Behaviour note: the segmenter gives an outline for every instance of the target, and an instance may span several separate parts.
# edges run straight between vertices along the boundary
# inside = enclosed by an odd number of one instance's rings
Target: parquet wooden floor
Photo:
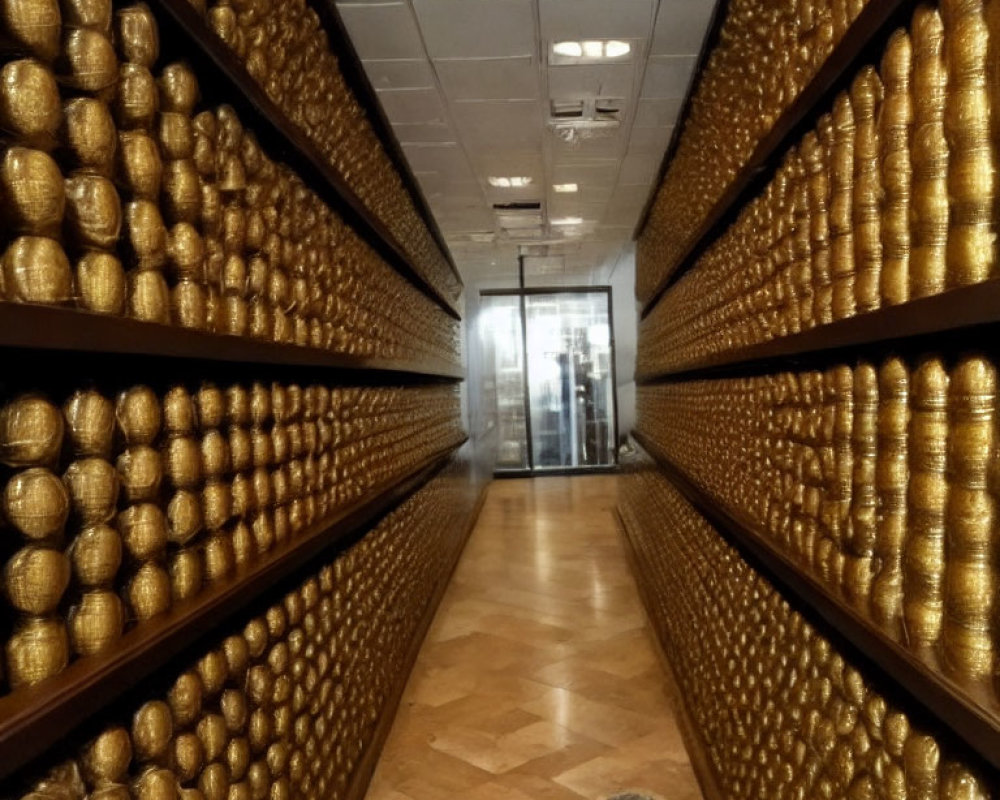
[[[367,796],[367,800],[597,800],[630,790],[662,800],[701,800],[700,792],[665,694],[663,674],[611,514],[615,499],[615,477],[607,476],[494,481],[483,511],[422,649]]]

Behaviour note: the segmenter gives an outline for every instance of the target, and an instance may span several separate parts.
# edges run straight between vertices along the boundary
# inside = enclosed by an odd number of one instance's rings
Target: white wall
[[[619,440],[630,432],[635,423],[635,384],[634,380],[637,339],[638,311],[635,296],[635,261],[634,246],[630,246],[614,267],[610,277],[615,342]]]

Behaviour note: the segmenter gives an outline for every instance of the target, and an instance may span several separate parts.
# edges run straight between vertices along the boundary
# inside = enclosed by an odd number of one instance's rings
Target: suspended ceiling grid
[[[531,254],[525,269],[536,283],[605,283],[627,247],[673,130],[714,5],[705,0],[340,0],[336,3],[365,68],[467,284],[474,286],[515,285],[519,251]],[[596,100],[619,107],[619,126],[596,134],[558,134],[550,128],[551,101],[585,103],[589,114]],[[550,65],[551,44],[561,40],[618,39],[633,45],[629,58],[595,64]],[[494,203],[540,202],[540,210],[514,222],[494,209]],[[500,188],[489,186],[489,176],[531,178],[527,188]],[[555,193],[552,184],[577,183],[579,191],[572,194]],[[553,224],[570,217],[583,219],[576,225]]]

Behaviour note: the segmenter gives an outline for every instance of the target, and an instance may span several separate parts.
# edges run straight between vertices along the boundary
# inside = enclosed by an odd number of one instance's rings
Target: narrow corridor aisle
[[[629,790],[664,800],[697,800],[701,796],[665,694],[661,668],[611,512],[615,502],[615,479],[609,476],[494,481],[485,506],[422,649],[367,796],[367,800],[595,800]]]

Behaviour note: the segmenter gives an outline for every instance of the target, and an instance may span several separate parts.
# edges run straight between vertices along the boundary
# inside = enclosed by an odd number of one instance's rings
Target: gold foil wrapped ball
[[[115,426],[114,406],[109,399],[96,390],[90,389],[82,389],[74,392],[64,403],[63,412],[66,421],[69,440],[75,456],[108,458],[110,456]]]
[[[116,402],[116,420],[128,445],[152,445],[160,431],[161,421],[161,409],[159,400],[154,392],[148,386],[137,386],[120,393]]]
[[[186,159],[192,159],[195,151],[195,144],[194,131],[191,119],[188,115],[182,113],[165,111],[159,115],[157,129],[157,137],[164,157],[171,160]]]
[[[121,485],[124,498],[129,503],[153,502],[158,499],[163,476],[163,470],[160,454],[156,449],[145,445],[137,445],[126,449],[119,457],[116,464],[121,480]]]
[[[73,294],[73,277],[69,261],[60,243],[52,238],[33,236],[20,236],[9,245],[3,255],[3,278],[7,299],[27,303],[59,304],[71,301]]]
[[[213,535],[205,543],[205,575],[209,582],[216,581],[230,574],[234,566],[235,558],[231,541],[227,535]]]
[[[202,703],[203,689],[201,680],[195,672],[185,672],[180,675],[169,692],[167,700],[170,707],[175,724],[180,727],[186,727],[194,723],[200,716],[202,709]]]
[[[13,467],[37,465],[52,465],[58,459],[63,440],[64,428],[63,418],[58,408],[42,395],[32,393],[19,396],[5,403],[0,410],[0,463]]]
[[[159,79],[160,97],[161,105],[164,111],[177,112],[190,116],[193,112],[199,96],[199,90],[197,78],[193,71],[186,65],[182,63],[174,63],[165,67],[161,73]]]
[[[0,5],[0,19],[5,33],[27,54],[33,55],[45,62],[51,62],[58,56],[61,30],[61,13],[57,0],[1,0]]]
[[[128,274],[128,292],[127,309],[128,315],[138,320],[166,325],[170,323],[170,293],[162,273],[155,270],[143,270]]]
[[[143,270],[157,270],[165,264],[167,251],[167,230],[157,205],[150,200],[140,199],[127,203],[125,211],[125,241],[130,258],[130,265]]]
[[[136,760],[142,762],[153,760],[165,755],[173,735],[173,721],[169,706],[164,701],[151,701],[144,704],[135,714],[132,721],[131,734]]]
[[[172,769],[180,781],[185,782],[195,779],[198,775],[203,765],[203,749],[201,743],[196,734],[192,733],[183,733],[174,738],[170,762]]]
[[[172,772],[167,769],[149,769],[141,774],[133,785],[132,796],[137,800],[177,800],[178,794],[178,787],[176,778]]]
[[[4,202],[4,217],[10,230],[39,236],[58,237],[61,228],[65,206],[65,198],[62,175],[56,162],[46,153],[40,150],[17,146],[7,149],[0,165],[0,189]]]
[[[148,68],[137,63],[127,62],[120,66],[114,106],[116,120],[120,128],[152,130],[158,109],[158,94],[155,79]]]
[[[151,68],[159,56],[158,27],[155,18],[149,8],[142,2],[118,10],[115,15],[116,31],[116,41],[123,60]]]
[[[94,98],[80,97],[71,100],[65,104],[63,111],[61,138],[70,166],[89,170],[108,177],[113,173],[118,136],[114,122],[107,104]]]
[[[65,626],[61,619],[42,617],[31,617],[23,619],[6,643],[5,650],[8,680],[12,689],[35,684],[64,670],[69,661],[69,644]]]
[[[5,63],[0,71],[0,128],[27,146],[43,150],[50,150],[55,146],[62,115],[61,102],[55,76],[47,66],[33,59],[21,59]]]
[[[228,484],[220,481],[207,484],[202,491],[202,503],[205,525],[208,530],[212,531],[221,529],[232,517],[232,501],[230,488]]]
[[[63,25],[70,28],[80,27],[96,30],[106,34],[110,33],[112,5],[110,0],[62,0]]]
[[[157,557],[165,550],[168,538],[166,521],[161,509],[153,503],[141,503],[127,508],[118,514],[117,525],[124,545],[131,557],[138,561],[143,561]]]
[[[168,236],[168,259],[172,274],[179,279],[187,278],[197,280],[203,280],[205,251],[203,239],[195,226],[187,222],[179,222],[170,229]]]
[[[172,594],[175,601],[180,601],[194,596],[200,592],[203,584],[204,576],[201,552],[195,548],[185,548],[173,555],[170,561],[170,574]]]
[[[5,486],[2,499],[4,515],[10,524],[27,538],[40,540],[58,536],[62,531],[69,514],[69,495],[62,481],[46,468],[31,468],[13,475]]]
[[[226,660],[221,650],[212,650],[197,663],[197,671],[202,683],[205,696],[214,697],[223,687],[228,675],[228,668]],[[211,761],[221,752],[221,748],[217,749],[210,747],[211,741],[214,741],[214,735],[206,737],[201,736],[201,731],[204,724],[209,733],[216,727],[212,720],[211,716],[206,716],[198,725],[199,733]],[[222,735],[225,737],[224,721],[219,718],[218,722],[222,723]],[[226,743],[224,737],[222,743]]]
[[[196,425],[194,402],[189,392],[182,386],[176,386],[168,390],[163,400],[164,426],[165,432],[172,436],[188,435],[193,433]]]
[[[207,328],[207,314],[206,293],[202,284],[192,279],[183,279],[171,289],[171,316],[176,324],[186,328],[202,330]]]
[[[71,89],[92,94],[103,94],[116,83],[118,69],[118,61],[109,37],[100,31],[84,28],[79,28],[68,31],[64,39],[56,66],[60,81]]]
[[[188,490],[179,490],[172,495],[167,506],[167,514],[168,536],[170,541],[179,545],[184,545],[200,532],[203,526],[203,521],[199,496]]]
[[[199,217],[201,198],[201,181],[193,161],[189,159],[168,161],[165,166],[163,178],[163,206],[165,217],[173,222],[182,222],[196,223]]]
[[[123,131],[118,133],[118,176],[126,191],[134,197],[151,201],[158,201],[163,169],[160,151],[154,139],[143,131]]]
[[[70,639],[74,652],[84,656],[105,652],[120,639],[124,628],[125,618],[124,606],[119,596],[112,590],[99,590],[84,593],[79,603],[71,608],[68,619]]]
[[[119,488],[118,472],[108,461],[102,458],[88,457],[73,461],[64,473],[63,480],[68,489],[74,511],[86,526],[109,521],[115,512]]]
[[[60,551],[49,548],[29,546],[18,551],[4,566],[4,588],[12,606],[25,613],[40,615],[51,613],[55,610],[69,585],[70,573],[69,559]]]
[[[115,578],[122,561],[122,548],[121,539],[117,531],[109,526],[101,524],[86,528],[74,537],[70,553],[74,571],[78,582],[85,586],[109,585]]]
[[[122,219],[121,205],[117,190],[109,179],[98,175],[82,173],[71,176],[66,182],[66,213],[68,229],[73,240],[80,248],[114,249],[120,234]]]
[[[193,438],[186,436],[172,436],[166,443],[163,450],[163,461],[166,475],[174,487],[181,489],[192,489],[198,486],[201,480],[201,456],[197,442]]]
[[[126,590],[129,605],[138,620],[145,620],[165,612],[169,609],[171,601],[171,589],[169,576],[163,568],[154,562],[147,562],[142,565],[129,582]]]
[[[132,759],[132,742],[127,730],[122,727],[112,727],[103,732],[83,749],[81,764],[84,776],[90,785],[121,782],[125,777]]]

